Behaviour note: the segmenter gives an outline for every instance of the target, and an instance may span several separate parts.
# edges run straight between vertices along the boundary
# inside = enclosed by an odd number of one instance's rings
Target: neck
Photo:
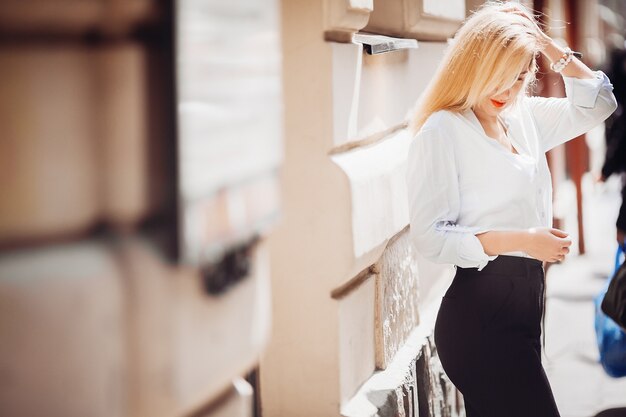
[[[473,108],[474,113],[478,119],[481,123],[482,124],[496,124],[498,121],[497,115],[492,115],[486,114],[478,110],[474,109]]]
[[[485,135],[497,141],[501,142],[505,140],[506,134],[506,130],[502,124],[498,122],[498,116],[474,111],[475,116],[482,127]]]

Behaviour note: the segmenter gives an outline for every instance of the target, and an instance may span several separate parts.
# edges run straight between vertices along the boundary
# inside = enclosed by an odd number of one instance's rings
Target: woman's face
[[[490,95],[484,98],[478,105],[474,106],[474,110],[476,110],[484,116],[496,116],[513,103],[523,87],[524,87],[526,78],[530,72],[530,68],[527,68],[520,73],[513,86],[506,90],[498,94]]]

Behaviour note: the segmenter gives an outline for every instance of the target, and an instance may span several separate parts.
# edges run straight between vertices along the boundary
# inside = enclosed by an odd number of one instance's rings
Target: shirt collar
[[[460,113],[471,125],[481,133],[485,134],[484,130],[477,117],[471,108]],[[509,111],[503,111],[499,116],[506,126],[508,130],[511,124],[508,115]]]

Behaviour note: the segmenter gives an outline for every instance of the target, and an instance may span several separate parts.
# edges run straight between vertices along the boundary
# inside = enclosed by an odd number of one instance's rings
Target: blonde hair
[[[448,110],[458,112],[471,108],[487,96],[500,94],[513,86],[522,71],[530,67],[530,73],[526,78],[523,92],[533,80],[537,67],[535,58],[540,48],[540,41],[530,13],[517,3],[488,2],[469,17],[457,32],[435,75],[416,105],[409,127],[415,135],[430,116],[438,110]],[[524,11],[528,18],[505,10],[511,8]]]

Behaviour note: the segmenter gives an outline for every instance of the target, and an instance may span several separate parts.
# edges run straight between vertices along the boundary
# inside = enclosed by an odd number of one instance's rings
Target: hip
[[[537,339],[541,333],[541,318],[543,311],[545,284],[543,265],[541,261],[531,258],[500,255],[479,271],[475,268],[463,268],[457,267],[455,276],[444,296],[438,318],[438,325],[448,327],[464,327],[479,331],[520,332]]]

